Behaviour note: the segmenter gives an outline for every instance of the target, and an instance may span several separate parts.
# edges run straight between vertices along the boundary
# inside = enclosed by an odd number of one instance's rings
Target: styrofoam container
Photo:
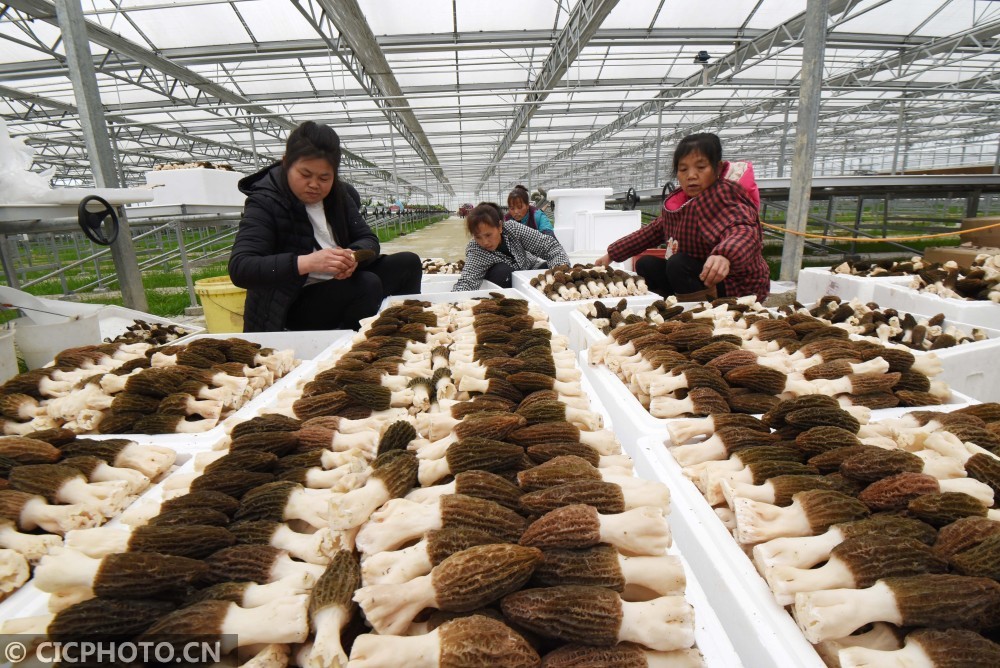
[[[238,183],[245,175],[238,172],[224,170],[200,168],[191,169],[151,170],[145,173],[146,183],[153,188],[153,205],[185,204],[198,205],[242,206],[247,198],[238,190]]]
[[[890,284],[879,284],[875,288],[872,300],[884,308],[894,308],[900,311],[908,311],[916,313],[942,314],[949,320],[970,325],[1000,330],[1000,305],[989,301],[970,301],[943,297],[908,287],[908,283],[904,285]]]
[[[274,398],[285,388],[295,383],[298,379],[311,372],[317,361],[329,356],[338,349],[349,344],[354,332],[349,330],[331,330],[311,332],[269,332],[235,334],[239,338],[278,350],[293,350],[299,365],[207,432],[192,434],[87,434],[87,438],[101,439],[126,438],[141,444],[159,445],[171,448],[179,452],[194,453],[212,449],[225,438],[230,426],[258,415],[263,407],[272,403]],[[187,336],[181,343],[204,338],[219,339],[232,338],[233,334],[206,334]]]
[[[573,224],[575,214],[579,211],[599,211],[605,209],[605,199],[612,194],[612,189],[608,187],[602,188],[569,188],[548,190],[547,197],[553,204],[553,215],[554,225],[564,226]],[[576,244],[579,246],[579,239]]]
[[[578,225],[582,222],[586,230],[583,237],[587,240],[587,246],[582,246],[578,241],[575,246],[579,250],[600,250],[601,254],[605,253],[608,246],[619,239],[641,228],[641,210],[628,211],[597,210],[587,212],[582,221],[578,213],[577,220]]]
[[[50,595],[37,589],[32,578],[27,581],[22,587],[0,603],[0,623],[10,620],[50,614],[48,604]],[[166,480],[175,473],[181,473],[193,471],[193,456],[189,453],[179,453],[171,470],[132,501],[122,512],[126,512],[129,508],[146,501],[161,501],[163,494],[163,485]],[[122,526],[119,515],[110,519],[101,526],[106,527]]]
[[[46,324],[34,324],[30,318],[23,317],[14,320],[16,344],[28,368],[33,369],[39,368],[51,363],[57,354],[67,349],[80,346],[101,344],[102,340],[98,315],[87,315],[66,317],[62,322]]]
[[[12,377],[18,374],[19,370],[14,342],[15,332],[11,329],[9,330],[0,330],[0,383],[5,382]]]
[[[828,295],[838,296],[847,301],[856,298],[866,303],[874,300],[876,287],[886,285],[907,285],[913,278],[909,276],[879,277],[864,277],[833,273],[831,267],[803,268],[798,275],[796,300],[803,304],[816,302],[822,297]]]
[[[434,304],[438,303],[461,302],[477,299],[489,298],[492,294],[499,293],[511,298],[522,299],[527,299],[526,295],[513,288],[496,288],[457,292],[443,292],[412,295],[395,295],[387,297],[383,302],[379,310],[383,310],[389,305],[407,300],[419,300]]]
[[[587,350],[581,350],[579,359],[585,375],[589,375],[598,397],[605,407],[617,427],[616,433],[623,444],[633,442],[652,433],[664,431],[675,418],[657,418],[652,416],[635,397],[621,380],[603,364],[593,366],[588,363]],[[957,408],[977,401],[953,389],[951,399],[944,407]],[[890,415],[878,410],[872,412],[873,420],[882,415]],[[912,407],[901,409],[885,409],[906,412],[918,409]]]
[[[757,572],[753,564],[697,489],[683,474],[664,444],[667,432],[657,431],[632,444],[627,450],[637,461],[641,458],[671,490],[671,526],[676,544],[691,566],[713,610],[727,632],[736,651],[746,666],[762,666],[806,668],[823,668],[825,664],[798,628],[791,616],[777,603],[763,578]]]
[[[553,329],[560,334],[568,334],[570,325],[570,315],[577,310],[579,306],[598,301],[611,305],[616,303],[623,298],[617,297],[605,298],[567,302],[555,302],[551,300],[541,291],[530,285],[530,280],[545,270],[531,270],[529,271],[514,272],[512,281],[513,287],[521,292],[530,300],[541,308],[548,316]],[[655,293],[649,293],[645,295],[638,295],[627,297],[631,306],[646,306],[663,298]]]
[[[555,226],[553,232],[556,238],[567,252],[568,253],[572,253],[575,249],[575,227],[572,225],[563,225],[559,226]]]
[[[452,292],[455,284],[460,279],[460,274],[424,274],[421,283],[421,294],[427,294],[445,292]],[[483,279],[480,290],[490,290],[499,289],[499,285]]]

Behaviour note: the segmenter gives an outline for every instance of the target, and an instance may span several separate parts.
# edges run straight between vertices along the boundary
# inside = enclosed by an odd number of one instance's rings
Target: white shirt
[[[322,201],[314,204],[306,204],[305,207],[313,229],[313,236],[321,249],[338,248],[326,219]],[[305,284],[307,285],[331,279],[335,276],[332,274],[319,272],[311,272]]]

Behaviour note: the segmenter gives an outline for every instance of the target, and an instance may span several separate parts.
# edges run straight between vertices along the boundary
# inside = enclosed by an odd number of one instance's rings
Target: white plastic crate
[[[421,287],[421,294],[427,294],[445,292],[452,292],[452,289],[461,276],[460,274],[424,274],[422,278]],[[480,289],[485,290],[490,290],[499,289],[499,286],[489,281],[484,280],[481,285]]]
[[[617,426],[616,433],[623,444],[634,443],[639,439],[653,433],[664,431],[669,423],[677,418],[657,418],[652,416],[635,397],[621,380],[603,364],[594,367],[588,363],[587,350],[582,350],[579,355],[580,363],[585,375],[589,375],[598,397]],[[953,389],[951,399],[945,406],[954,408],[979,402]],[[889,415],[878,409],[872,413],[874,419],[881,415]],[[917,409],[913,408],[889,409],[904,412]]]
[[[602,301],[610,305],[615,304],[623,298],[617,297],[574,301],[570,302],[556,302],[551,300],[541,291],[530,285],[530,279],[542,272],[526,271],[514,273],[513,286],[544,311],[548,316],[553,327],[557,333],[568,334],[570,326],[570,315],[577,310],[579,306],[598,301]],[[626,297],[630,304],[634,306],[646,306],[662,298],[656,293]]]
[[[87,434],[86,438],[103,439],[126,438],[141,444],[159,445],[172,448],[178,452],[193,453],[209,450],[226,437],[229,426],[258,415],[263,407],[271,403],[282,389],[291,385],[304,375],[309,374],[318,361],[327,357],[340,348],[348,345],[354,332],[347,329],[310,332],[270,332],[235,334],[202,334],[186,337],[181,343],[203,338],[222,339],[236,337],[279,350],[293,349],[299,365],[251,400],[206,432],[194,434]]]
[[[880,284],[876,286],[872,300],[882,308],[889,308],[916,313],[936,314],[941,313],[950,321],[976,326],[1000,330],[1000,305],[989,301],[969,301],[951,298],[947,298],[910,288],[908,281],[905,285],[891,284]]]
[[[667,432],[655,432],[632,444],[628,451],[636,460],[645,459],[645,466],[652,470],[671,489],[671,522],[675,543],[690,564],[713,610],[727,632],[734,647],[746,666],[762,666],[806,668],[823,668],[825,664],[798,628],[791,616],[777,603],[763,578],[693,483],[686,479],[663,442]]]
[[[812,303],[827,295],[839,296],[846,301],[857,298],[866,303],[874,300],[876,287],[884,285],[907,285],[913,278],[909,276],[883,277],[864,277],[833,273],[830,267],[804,268],[799,272],[796,299],[803,304]]]

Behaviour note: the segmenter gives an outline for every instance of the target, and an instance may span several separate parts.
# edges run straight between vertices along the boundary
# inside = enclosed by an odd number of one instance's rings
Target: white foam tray
[[[534,271],[514,272],[512,286],[523,293],[531,301],[540,307],[548,316],[554,330],[560,334],[568,334],[570,327],[570,315],[577,310],[579,306],[598,301],[611,305],[618,303],[622,298],[616,297],[574,301],[570,302],[556,302],[549,299],[538,289],[530,285],[530,279],[543,271]],[[637,306],[645,306],[663,298],[655,293],[626,297],[630,305]]]
[[[676,545],[685,556],[702,587],[712,609],[727,632],[736,651],[746,666],[765,667],[823,668],[825,664],[798,628],[792,618],[775,600],[770,590],[749,559],[695,486],[683,476],[679,467],[663,444],[667,432],[657,432],[634,443],[628,451],[637,461],[641,458],[671,490],[671,523]]]
[[[856,298],[866,303],[872,301],[878,285],[906,285],[912,280],[912,276],[880,277],[864,277],[832,273],[831,267],[803,268],[798,275],[796,300],[803,304],[816,302],[825,295],[836,295],[847,301]]]
[[[461,274],[429,274],[425,273],[422,277],[421,286],[421,294],[425,294],[447,292],[452,292],[452,289],[461,276]],[[493,290],[498,289],[501,287],[487,280],[483,280],[480,289],[483,290]]]
[[[588,375],[597,393],[598,397],[617,426],[616,432],[623,445],[627,442],[634,443],[642,437],[665,430],[668,424],[677,418],[654,418],[641,404],[618,377],[603,364],[593,366],[588,363],[587,350],[582,350],[579,359],[585,375]],[[953,389],[951,401],[944,405],[944,410],[979,402]],[[918,409],[909,407],[872,411],[872,420],[891,414],[884,411],[899,411],[906,412]]]
[[[290,386],[303,376],[312,373],[317,362],[328,357],[341,347],[349,345],[354,332],[347,330],[330,330],[313,332],[271,332],[236,334],[199,334],[186,337],[180,342],[185,343],[201,338],[223,339],[236,337],[279,350],[293,349],[299,365],[246,404],[206,432],[194,434],[87,434],[80,437],[99,439],[126,438],[141,444],[159,445],[171,448],[179,452],[194,453],[212,449],[225,437],[232,425],[254,417],[285,388]]]
[[[872,301],[878,303],[881,308],[894,308],[900,311],[909,311],[915,313],[935,314],[942,313],[949,321],[1000,330],[1000,305],[989,301],[969,301],[951,298],[947,298],[910,288],[908,281],[905,285],[891,284],[881,284],[875,287]]]
[[[36,589],[32,577],[23,586],[0,603],[0,623],[13,619],[45,615],[49,614],[48,606],[49,594]],[[123,512],[136,505],[148,500],[157,502],[163,499],[163,484],[168,478],[176,473],[184,473],[193,471],[194,459],[190,453],[179,453],[172,470],[168,471],[159,481],[152,485],[123,510]],[[101,527],[110,527],[121,526],[120,515],[107,520]]]

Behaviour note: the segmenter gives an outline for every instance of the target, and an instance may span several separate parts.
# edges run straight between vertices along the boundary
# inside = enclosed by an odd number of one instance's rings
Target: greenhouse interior
[[[387,668],[968,668],[1000,667],[1000,374],[989,371],[1000,340],[1000,1],[984,0],[507,0],[0,0],[0,633],[9,665],[76,664]]]

